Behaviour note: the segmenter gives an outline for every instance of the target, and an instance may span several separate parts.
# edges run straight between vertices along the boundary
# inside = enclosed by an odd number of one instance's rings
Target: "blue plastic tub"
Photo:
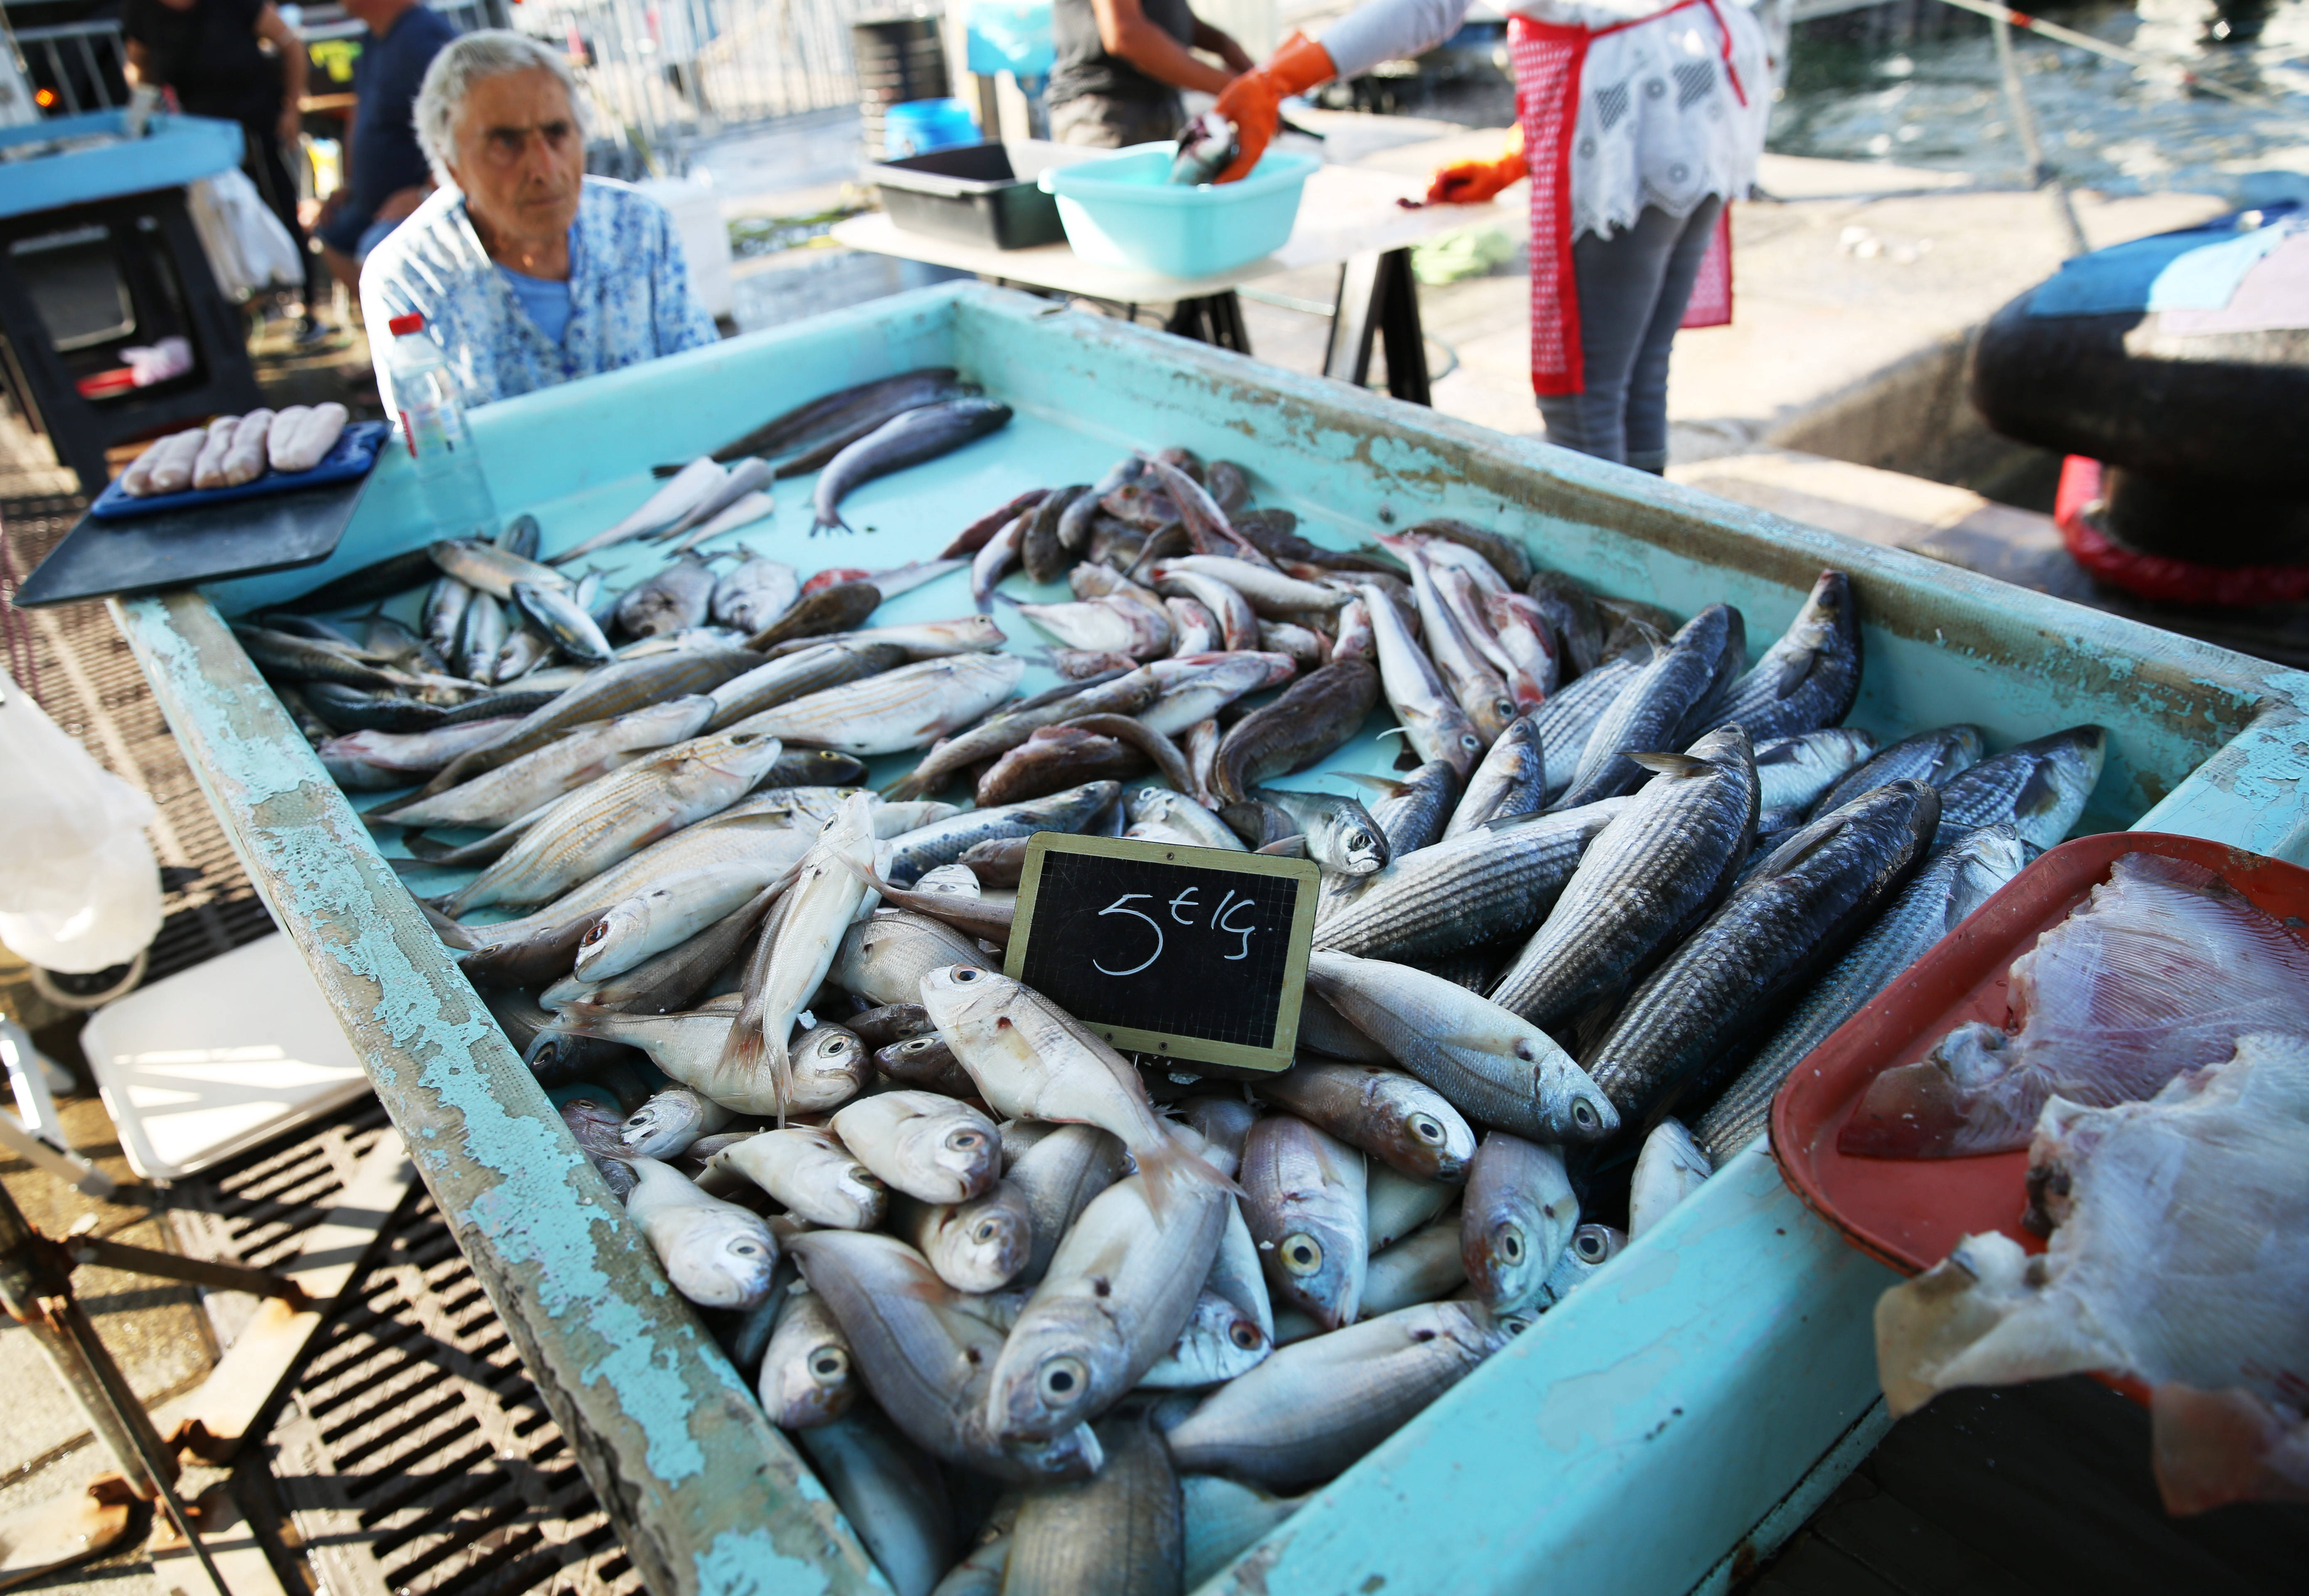
[[[1167,182],[1176,148],[1165,142],[1132,147],[1109,158],[1046,169],[1039,183],[1056,197],[1062,227],[1076,255],[1098,264],[1140,268],[1186,280],[1209,276],[1265,256],[1282,246],[1291,235],[1304,184],[1321,163],[1310,156],[1269,150],[1244,179],[1232,184],[1185,186]]]

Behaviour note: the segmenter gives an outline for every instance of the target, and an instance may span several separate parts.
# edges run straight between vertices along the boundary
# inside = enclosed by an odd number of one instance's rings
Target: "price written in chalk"
[[[1032,839],[1023,874],[1005,970],[1057,1002],[1120,1048],[1233,1069],[1271,1071],[1289,1067],[1295,1041],[1319,879],[1310,862],[1157,843],[1046,833]]]
[[[1248,895],[1239,896],[1231,887],[1206,922],[1196,915],[1201,887],[1189,886],[1169,901],[1167,918],[1178,926],[1214,930],[1225,936],[1241,938],[1239,950],[1221,955],[1229,963],[1250,958],[1251,940],[1258,928],[1256,918],[1259,906]],[[1162,921],[1144,911],[1128,906],[1136,900],[1153,901],[1149,893],[1125,893],[1100,912],[1100,917],[1123,914],[1143,922],[1153,933],[1152,947],[1144,959],[1128,968],[1111,969],[1094,960],[1094,967],[1103,974],[1118,977],[1137,975],[1154,966],[1161,958],[1168,939]]]

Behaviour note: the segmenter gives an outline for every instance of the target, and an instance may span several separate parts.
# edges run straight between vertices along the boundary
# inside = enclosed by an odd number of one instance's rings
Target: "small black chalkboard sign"
[[[1121,1049],[1253,1071],[1279,1071],[1293,1063],[1318,890],[1319,869],[1310,862],[1163,843],[1044,832],[1031,839],[1025,858],[1005,969]]]

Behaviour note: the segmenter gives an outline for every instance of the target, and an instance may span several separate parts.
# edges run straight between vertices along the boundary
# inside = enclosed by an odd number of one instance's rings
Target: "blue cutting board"
[[[139,498],[124,492],[118,478],[108,483],[89,508],[87,514],[99,521],[126,521],[175,511],[208,507],[335,483],[368,473],[392,427],[384,421],[349,423],[327,455],[306,472],[289,473],[272,472],[243,485]]]

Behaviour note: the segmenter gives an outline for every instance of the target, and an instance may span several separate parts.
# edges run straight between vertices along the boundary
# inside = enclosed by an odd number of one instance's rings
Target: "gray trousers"
[[[1175,139],[1185,118],[1180,98],[1174,92],[1163,100],[1152,101],[1097,94],[1083,94],[1050,107],[1049,117],[1051,140],[1060,143],[1116,149]]]
[[[1585,374],[1585,392],[1537,399],[1549,442],[1657,473],[1664,471],[1667,455],[1666,391],[1670,351],[1724,202],[1711,195],[1685,219],[1647,206],[1634,225],[1608,239],[1585,233],[1572,243]]]

